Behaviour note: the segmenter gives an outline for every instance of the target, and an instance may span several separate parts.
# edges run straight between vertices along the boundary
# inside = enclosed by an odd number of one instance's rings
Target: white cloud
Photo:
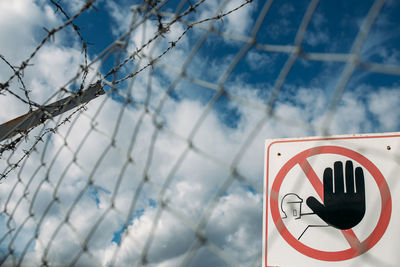
[[[11,63],[15,64],[20,64],[20,61],[26,58],[31,53],[33,45],[35,44],[35,38],[32,34],[33,32],[38,30],[39,26],[33,26],[38,24],[47,25],[46,16],[42,16],[42,10],[35,4],[28,0],[22,1],[13,1],[9,2],[3,1],[0,4],[1,15],[0,20],[0,26],[1,24],[0,32],[1,36],[9,38],[2,38],[2,55],[7,58],[11,58],[16,61]],[[19,47],[19,50],[14,48]]]
[[[307,32],[306,36],[304,40],[307,44],[313,47],[318,46],[316,45],[326,44],[330,41],[329,34],[325,26],[327,21],[326,20],[323,15],[323,14],[317,12],[315,13],[314,13],[311,20],[311,24],[313,27],[313,31],[309,30]]]
[[[246,60],[252,70],[259,70],[264,68],[268,71],[272,69],[273,64],[276,57],[272,54],[262,53],[255,51],[249,51],[246,56]]]
[[[329,37],[327,33],[322,31],[320,32],[308,32],[306,37],[305,39],[306,43],[310,45],[311,46],[316,46],[320,44],[324,44],[328,42],[329,41]]]
[[[397,109],[400,99],[400,94],[398,86],[397,88],[382,88],[380,90],[369,95],[368,99],[369,101],[369,108],[372,113],[377,117],[377,121],[381,124],[379,128],[384,129],[384,131],[396,131],[399,127],[399,122],[397,118],[399,117],[399,109]]]
[[[45,32],[40,26],[47,25],[53,26],[58,21],[50,11],[48,5],[41,8],[29,0],[22,0],[9,2],[3,1],[0,4],[0,35],[3,36],[1,44],[1,55],[13,66],[17,68],[32,52],[35,45],[39,39],[38,35],[44,37]],[[18,115],[22,115],[20,111],[28,112],[28,108],[13,96],[8,98],[0,97],[0,117],[1,121],[6,121]],[[0,59],[0,78],[2,82],[6,81],[14,71]],[[13,89],[23,86],[14,80],[11,85]],[[18,89],[13,91],[23,97],[23,91]]]
[[[62,1],[62,5],[60,6],[67,6],[69,12],[74,13],[78,12],[85,4],[88,1],[84,0],[68,0],[66,1]],[[99,1],[96,1],[96,5],[97,4],[102,1],[101,0],[97,0]]]
[[[229,23],[224,22],[224,28],[227,32],[239,34],[244,35],[250,35],[251,31],[251,27],[254,21],[252,16],[253,12],[257,5],[248,5],[234,13],[226,19]],[[222,10],[226,12],[235,8],[242,4],[244,1],[237,0],[233,1],[229,1],[227,6]]]
[[[251,27],[254,22],[253,17],[253,13],[257,6],[254,4],[247,4],[247,5],[226,17],[222,18],[222,21],[214,22],[209,22],[216,24],[213,25],[224,32],[237,34],[249,36],[251,32]],[[195,14],[195,20],[198,21],[224,14],[236,8],[244,3],[246,1],[238,0],[234,0],[232,1],[207,1],[203,4],[199,6],[199,10]]]
[[[24,260],[26,266],[40,264],[44,252],[52,265],[66,265],[82,250],[85,238],[92,258],[84,252],[76,265],[95,266],[110,263],[117,249],[115,266],[127,266],[138,262],[150,234],[155,237],[148,250],[148,262],[158,266],[176,266],[187,256],[191,245],[196,239],[194,231],[210,202],[232,171],[230,165],[259,120],[265,116],[265,111],[230,100],[228,105],[240,114],[236,127],[229,127],[222,122],[217,109],[212,109],[197,130],[193,140],[193,146],[175,170],[174,166],[188,145],[187,139],[204,112],[206,103],[198,99],[167,99],[161,114],[168,129],[184,139],[160,130],[153,144],[152,137],[156,128],[150,113],[142,114],[143,108],[127,107],[106,95],[89,103],[87,111],[73,117],[71,122],[61,127],[44,142],[40,142],[35,152],[4,180],[0,187],[0,208],[7,211],[0,220],[0,234],[10,230],[13,235],[20,226],[21,232],[15,236],[14,247],[20,252],[29,240],[33,240]],[[236,167],[256,188],[251,189],[235,180],[229,188],[219,197],[204,229],[207,239],[244,266],[255,260],[261,251],[262,203],[263,139],[274,137],[301,136],[321,132],[321,126],[329,101],[324,88],[293,86],[292,95],[275,102],[274,116],[265,122],[245,149]],[[369,112],[375,116],[379,129],[397,129],[396,114],[386,115],[399,101],[398,88],[380,88],[362,102],[361,89],[346,93],[328,129],[334,133],[348,133],[356,131],[374,130],[374,123],[367,122]],[[57,42],[49,42],[41,49],[33,61],[35,65],[26,72],[24,79],[33,91],[32,96],[39,102],[44,101],[74,75],[82,59],[80,50],[62,45],[70,33],[66,32]],[[205,80],[218,77],[229,66],[231,57],[220,59],[207,58],[200,54],[193,59],[193,67]],[[267,103],[260,91],[238,77],[234,82],[225,85],[230,92],[259,104]],[[0,44],[10,51],[6,56],[15,62],[24,58],[16,52],[11,44],[17,40],[25,43],[29,52],[35,47],[37,34],[35,27],[29,26],[23,35],[13,35],[9,43]],[[253,6],[224,21],[226,30],[246,35],[252,21]],[[162,72],[165,76],[152,75],[151,112],[160,100],[174,75]],[[205,246],[195,252],[191,266],[229,266]],[[26,105],[7,95],[1,97],[2,119],[7,120],[11,114],[26,111]],[[180,46],[164,58],[165,62],[175,66],[181,65],[191,48],[189,38],[185,38]],[[30,140],[22,142],[14,154],[6,153],[0,162],[0,166],[4,169],[21,157],[41,128],[30,133]],[[139,74],[132,88],[134,100],[142,103],[146,97],[149,71]],[[46,8],[39,8],[35,3],[21,0],[32,11],[30,24],[35,24],[48,16],[48,20],[55,21]],[[148,23],[146,30],[140,29],[132,35],[131,51],[142,41],[143,32],[149,39],[156,30],[156,24]],[[184,221],[166,208],[156,222],[155,217],[161,207],[161,192],[169,174],[171,179],[162,200],[189,220]],[[178,37],[183,28],[177,24],[153,52],[161,52],[166,43]],[[256,66],[268,61],[256,52],[249,52],[245,58]],[[116,19],[123,19],[116,4],[109,4]],[[150,179],[136,197],[135,193],[146,174]],[[18,13],[16,7],[13,14],[21,17],[21,24],[28,24],[23,17],[26,11]],[[120,245],[112,241],[120,231],[123,237]],[[212,3],[200,12],[200,17],[214,9],[207,9],[216,3]],[[0,245],[7,252],[9,239],[5,239]],[[6,25],[0,29],[6,31],[16,25]],[[148,172],[144,173],[150,156],[152,155]],[[236,6],[239,2],[229,2],[229,8]],[[11,112],[8,103],[16,103]],[[272,90],[266,84],[262,91]],[[12,217],[9,226],[3,222]],[[6,263],[13,263],[10,255]],[[55,123],[50,121],[47,125],[53,127]],[[154,222],[158,226],[151,232]],[[132,66],[127,66],[125,71],[130,71]],[[0,78],[7,78],[9,71]],[[204,156],[202,151],[214,157]],[[299,125],[290,122],[295,120]]]

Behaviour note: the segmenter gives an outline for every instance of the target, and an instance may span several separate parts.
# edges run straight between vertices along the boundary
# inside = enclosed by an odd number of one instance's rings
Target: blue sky
[[[85,112],[74,115],[70,124],[47,136],[47,143],[37,145],[37,153],[25,160],[19,171],[10,173],[0,188],[0,234],[5,236],[0,245],[4,261],[11,264],[20,260],[26,265],[40,263],[43,257],[55,264],[70,263],[72,258],[82,265],[107,265],[114,260],[120,266],[138,263],[144,250],[148,248],[148,261],[157,266],[176,266],[188,259],[189,266],[232,266],[220,255],[230,255],[239,266],[259,266],[261,258],[262,226],[263,150],[264,139],[329,134],[346,134],[399,131],[400,74],[400,5],[398,1],[386,1],[360,50],[353,51],[365,67],[358,66],[349,78],[331,117],[328,112],[335,95],[354,42],[374,1],[320,1],[314,11],[301,44],[302,53],[295,61],[272,103],[271,98],[277,79],[290,56],[299,27],[311,1],[274,1],[262,22],[253,46],[248,48],[238,62],[234,61],[247,44],[265,2],[254,1],[219,21],[200,23],[187,32],[174,47],[152,66],[116,86],[116,91],[91,102]],[[109,57],[93,61],[129,29],[132,18],[140,19],[143,14],[133,12],[143,1],[112,1],[98,0],[74,22],[88,45],[88,57],[92,65],[85,85],[101,78],[109,94],[112,76],[104,77],[115,65],[119,56],[121,62],[157,33],[157,17],[152,15],[146,24],[140,24],[124,41],[129,41],[125,49],[109,51]],[[14,66],[19,66],[34,50],[46,34],[43,28],[50,29],[63,24],[66,20],[50,1],[12,0],[0,2],[0,54]],[[62,94],[53,95],[66,84],[72,89],[81,82],[81,77],[71,81],[84,61],[81,44],[70,26],[59,32],[40,49],[24,72],[23,81],[31,91],[31,98],[39,104],[54,100]],[[177,22],[165,34],[117,71],[115,79],[121,79],[143,67],[177,40],[187,26],[184,22]],[[185,18],[190,23],[230,11],[244,2],[239,0],[230,1],[221,9],[221,1],[207,0]],[[28,111],[27,105],[7,92],[0,96],[0,120],[5,122]],[[218,254],[205,245],[192,254],[187,252],[197,241],[194,230],[203,215],[208,222],[202,229],[210,242],[218,247]],[[206,209],[233,169],[244,177],[244,181],[235,180],[217,199],[213,211],[207,216]],[[32,145],[33,136],[0,164],[4,171]],[[182,2],[182,12],[197,1],[168,1],[158,10],[173,14]],[[84,0],[58,2],[71,17],[83,6]],[[6,81],[13,73],[4,61],[0,61],[0,82]],[[13,79],[10,89],[25,100],[19,82]],[[160,206],[160,200],[166,200],[184,219]],[[9,244],[11,238],[17,253],[29,248],[25,254],[10,255]],[[80,253],[84,240],[92,253]],[[273,108],[272,115],[265,120],[267,106]],[[158,131],[155,122],[161,120],[165,127]],[[226,91],[218,99],[214,99],[221,87]],[[128,94],[133,103],[124,106]],[[41,134],[38,126],[30,136]],[[234,67],[225,80],[224,73]],[[64,224],[67,214],[70,218],[69,224]],[[189,140],[193,146],[186,153]],[[166,15],[163,22],[167,23],[171,19]],[[144,177],[149,177],[149,182],[142,183]],[[215,31],[208,31],[212,23]],[[55,194],[61,202],[54,202]],[[211,100],[214,104],[206,111]],[[167,177],[172,178],[166,186]]]
[[[348,54],[364,19],[374,1],[365,1],[361,4],[357,1],[342,1],[335,3],[328,1],[321,1],[316,9],[308,27],[302,45],[302,50],[306,53],[321,53]],[[400,55],[396,49],[400,41],[398,12],[400,7],[393,1],[389,1],[383,8],[381,14],[372,28],[368,38],[360,54],[360,58],[368,62],[388,64],[398,63]],[[308,1],[280,1],[272,4],[270,11],[263,21],[261,28],[257,36],[257,42],[261,44],[284,45],[293,45],[296,34],[307,7]],[[266,89],[274,83],[289,54],[285,53],[266,52],[256,48],[251,48],[244,59],[239,62],[226,84],[235,83],[238,78],[260,91],[259,96],[267,99],[269,95]],[[345,66],[345,62],[324,62],[299,59],[295,63],[287,78],[279,96],[283,100],[293,101],[293,94],[298,86],[322,88],[328,99],[334,90],[335,79],[339,77]],[[96,10],[92,9],[77,19],[76,24],[80,26],[83,37],[89,44],[89,55],[93,58],[113,42],[117,36],[118,26],[116,19],[108,12],[110,4],[103,0],[95,4]],[[217,64],[229,62],[243,46],[243,42],[237,41],[228,42],[212,33],[198,51],[198,57],[204,59],[205,64],[211,62]],[[393,75],[386,75],[367,72],[363,70],[357,70],[348,84],[347,91],[353,91],[362,84],[370,86],[369,90],[379,87],[391,87],[398,84],[398,77]],[[199,100],[206,104],[216,92],[206,88],[200,88],[195,85],[188,86],[183,83],[184,90],[170,93],[174,99],[186,98]],[[217,84],[219,76],[196,69],[194,61],[187,67],[191,77],[199,78]],[[250,16],[251,20],[245,32],[250,33],[263,3],[256,1],[252,5]],[[169,1],[160,10],[174,11],[180,1]],[[221,113],[231,112],[235,119],[238,115],[235,109],[225,110],[226,101],[220,100],[221,106]],[[114,66],[112,55],[103,67],[105,73]],[[196,44],[196,35],[191,32],[188,35],[189,46]],[[122,1],[116,1],[116,6],[130,6],[138,3]],[[227,115],[220,117],[228,124],[235,125]],[[217,28],[223,29],[224,23],[216,23]],[[125,24],[131,19],[127,16]],[[222,64],[220,71],[224,71]]]

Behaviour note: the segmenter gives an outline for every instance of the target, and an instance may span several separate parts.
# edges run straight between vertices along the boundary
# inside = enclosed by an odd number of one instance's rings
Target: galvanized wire
[[[299,25],[293,43],[281,44],[263,43],[258,40],[259,33],[275,1],[258,1],[244,0],[228,11],[229,1],[221,1],[219,8],[206,18],[195,19],[194,14],[209,1],[181,1],[174,11],[162,9],[169,1],[146,1],[132,8],[131,22],[128,28],[105,49],[90,60],[88,53],[89,46],[75,20],[95,7],[96,1],[87,1],[74,15],[69,15],[61,2],[50,0],[57,14],[63,18],[64,24],[49,30],[30,55],[17,68],[4,56],[0,54],[0,58],[13,72],[0,86],[1,97],[12,97],[25,104],[30,111],[42,108],[57,98],[76,95],[77,91],[69,90],[78,83],[78,92],[99,81],[107,94],[92,101],[97,103],[95,113],[88,112],[85,104],[77,107],[73,112],[57,117],[49,115],[47,120],[41,125],[18,134],[0,145],[0,156],[5,165],[0,178],[5,183],[12,185],[9,194],[1,197],[1,213],[4,218],[5,234],[0,237],[0,247],[5,249],[0,255],[1,264],[16,266],[34,264],[45,265],[104,265],[93,243],[101,233],[104,222],[111,216],[119,217],[124,227],[119,243],[112,251],[108,265],[117,265],[122,253],[122,244],[133,241],[139,251],[131,265],[158,265],[150,256],[163,216],[172,216],[189,230],[193,236],[179,262],[180,266],[189,266],[201,250],[206,250],[217,257],[228,266],[244,266],[239,258],[214,242],[207,229],[210,221],[225,194],[237,184],[251,189],[255,194],[262,195],[263,191],[260,180],[244,173],[240,167],[256,138],[271,121],[276,120],[284,124],[329,135],[332,120],[344,96],[345,89],[356,70],[361,69],[369,72],[400,76],[400,66],[361,61],[360,54],[375,22],[384,7],[385,1],[377,0],[371,6],[348,53],[327,53],[303,51],[303,45],[307,30],[319,4],[318,0],[310,1]],[[306,121],[299,121],[278,112],[275,107],[295,63],[300,59],[323,62],[342,62],[345,67],[333,92],[327,101],[328,107],[320,128]],[[44,46],[51,42],[52,38],[70,27],[81,44],[83,63],[74,77],[58,88],[42,104],[33,101],[23,73],[25,69],[34,68],[30,64]],[[243,139],[237,144],[235,152],[231,159],[218,156],[196,143],[196,138],[218,102],[224,98],[261,115],[249,126]],[[196,218],[192,218],[175,205],[170,190],[178,179],[180,169],[188,167],[186,162],[192,154],[217,166],[225,171]],[[228,87],[233,85],[228,82],[251,49],[261,52],[284,54],[287,58],[269,91],[269,97],[262,101],[244,96]],[[202,112],[185,135],[176,130],[166,118],[166,110],[181,82],[211,90],[213,94],[202,107]],[[234,42],[239,48],[228,66],[214,83],[206,77],[194,77],[188,69],[206,42],[215,37],[221,38],[226,42]],[[110,178],[114,183],[110,193],[104,195],[103,209],[90,219],[88,228],[85,232],[74,224],[74,213],[84,210],[84,199],[90,190],[102,191],[100,179],[102,167],[112,153],[119,154],[119,167]],[[228,32],[216,25],[236,12],[255,4],[261,9],[249,36]],[[140,206],[148,194],[156,196],[153,219],[150,224],[145,240],[139,240],[131,234],[132,218],[142,210]],[[165,134],[171,143],[177,144],[177,155],[162,176],[152,173],[156,161],[157,149]],[[162,60],[179,46],[187,36],[195,33],[199,35],[184,56],[182,66],[178,68]],[[72,234],[64,242],[79,248],[77,252],[61,262],[54,259],[54,243],[63,240],[64,230]],[[64,188],[69,176],[75,169],[84,174],[71,202],[64,200]],[[99,136],[98,154],[93,155],[92,165],[87,166],[80,163],[81,154],[93,136]],[[154,92],[154,80],[159,69],[174,75],[172,81],[162,92]],[[100,115],[113,101],[118,103],[117,117],[113,121],[114,125],[101,125]],[[158,28],[153,36],[142,36],[141,44],[133,48],[132,37],[140,27],[146,28],[147,23],[152,23]],[[132,175],[131,194],[123,207],[117,203],[126,175]],[[41,214],[34,214],[39,196],[44,191],[51,191],[51,197]],[[140,101],[133,97],[140,76],[147,81],[144,100]],[[170,32],[175,25],[181,26],[183,31],[165,46],[164,36]],[[86,120],[86,129],[82,129],[82,137],[79,141],[71,142],[74,137],[72,132],[82,120]],[[59,219],[50,221],[54,230],[48,239],[41,238],[55,211]],[[130,114],[136,112],[135,118],[128,133],[123,123],[125,114]],[[262,253],[261,249],[252,256],[251,262],[245,262],[249,266],[260,266]],[[148,142],[147,149],[139,155],[133,155],[142,142]],[[42,247],[38,255],[30,256],[32,246]],[[125,144],[120,142],[121,134],[127,134],[129,142]],[[16,214],[24,210],[23,219],[15,220]],[[31,229],[28,238],[23,237],[24,229]],[[146,141],[140,136],[146,129],[148,135]],[[22,88],[15,88],[12,82],[18,82]],[[370,259],[378,264],[380,259]],[[69,160],[62,160],[68,154]],[[55,145],[56,140],[64,141]]]

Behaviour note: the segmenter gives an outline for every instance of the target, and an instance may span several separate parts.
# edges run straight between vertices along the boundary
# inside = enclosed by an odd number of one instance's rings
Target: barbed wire
[[[276,106],[289,75],[299,59],[321,62],[340,62],[346,64],[327,103],[326,115],[318,129],[327,136],[335,115],[344,97],[345,89],[356,70],[361,69],[369,72],[400,76],[400,66],[362,61],[361,50],[387,1],[376,0],[371,6],[348,53],[325,53],[305,51],[303,47],[309,25],[315,15],[320,1],[314,0],[309,2],[296,31],[294,42],[280,45],[259,42],[258,37],[275,1],[236,1],[234,7],[230,1],[219,1],[217,10],[211,10],[205,18],[196,15],[208,7],[209,1],[180,1],[173,10],[167,8],[168,1],[145,1],[131,8],[131,22],[110,45],[91,59],[89,55],[90,46],[76,20],[95,8],[95,0],[85,1],[80,9],[71,16],[61,1],[49,0],[62,24],[49,30],[25,60],[16,68],[4,54],[0,58],[12,72],[0,85],[0,97],[12,96],[14,100],[28,107],[30,113],[43,111],[45,115],[40,126],[18,131],[18,127],[28,120],[29,116],[10,130],[16,135],[0,144],[0,158],[5,167],[0,176],[1,186],[8,186],[9,192],[1,198],[0,228],[4,233],[0,238],[0,264],[18,266],[31,265],[120,266],[120,259],[130,253],[134,260],[130,265],[155,265],[159,263],[152,253],[152,247],[156,243],[158,229],[163,226],[165,216],[171,216],[189,230],[192,237],[184,242],[185,246],[175,265],[189,266],[202,250],[206,250],[228,266],[257,266],[261,264],[261,245],[245,262],[215,241],[208,228],[217,209],[228,192],[237,184],[247,188],[256,195],[262,196],[263,188],[256,178],[243,171],[240,167],[263,128],[274,120],[304,129],[316,131],[316,126],[310,122],[297,120],[277,111]],[[59,88],[54,88],[44,102],[33,101],[29,83],[23,74],[27,68],[34,69],[33,61],[41,49],[60,33],[68,32],[69,27],[81,46],[82,63],[75,75]],[[226,98],[239,106],[260,113],[247,127],[230,158],[215,154],[197,143],[196,139],[219,102]],[[232,85],[229,81],[240,64],[252,49],[261,52],[285,54],[287,57],[270,89],[266,100],[242,95],[240,91],[228,90]],[[200,211],[193,217],[175,203],[177,197],[170,192],[179,180],[181,170],[189,167],[187,161],[195,156],[223,170],[206,200],[202,202]],[[175,92],[183,81],[213,92],[184,135],[166,117],[166,110]],[[210,82],[208,77],[195,77],[189,70],[201,48],[213,35],[227,42],[234,42],[238,49],[216,82]],[[60,115],[46,111],[46,106],[56,98],[78,96],[96,83],[106,91],[106,96],[77,106],[73,111]],[[259,10],[249,35],[226,31],[223,20],[255,4]],[[98,248],[104,225],[111,218],[123,225],[116,242],[110,242],[111,249],[106,253],[103,248]],[[154,171],[159,150],[165,139],[176,148],[176,155],[169,159],[168,169]],[[143,203],[152,197],[156,204],[147,204],[153,215],[144,236],[134,236],[139,223],[135,220],[136,213],[144,213]],[[197,39],[184,54],[181,67],[172,66],[167,57],[181,47],[191,33]],[[85,211],[85,200],[91,189],[97,206],[82,225],[78,225],[74,213]],[[118,163],[110,169],[113,177],[107,189],[103,189],[103,169],[108,157],[120,156]],[[159,70],[172,74],[171,83],[159,92],[153,84]],[[68,258],[58,259],[57,253],[52,251],[61,240],[73,252]],[[117,117],[111,120],[114,125],[103,125],[101,117],[112,105]],[[143,100],[133,97],[142,81],[145,85]],[[130,194],[124,197],[124,205],[120,204],[120,193],[130,187]],[[135,42],[134,36],[143,29],[141,43]],[[96,151],[91,145],[93,136],[99,136]],[[178,24],[182,30],[176,35],[168,36]],[[123,250],[130,241],[135,244],[131,252]],[[92,149],[90,159],[82,158],[83,152]],[[157,30],[145,38],[146,27]],[[122,226],[113,221],[114,235]],[[135,120],[126,126],[125,115]],[[68,102],[56,107],[65,111]],[[99,201],[98,193],[108,191]],[[82,176],[74,181],[68,181],[75,175]],[[43,194],[48,194],[48,201],[41,200]],[[37,206],[39,202],[42,206],[39,213]],[[15,79],[22,88],[16,88]],[[134,177],[127,182],[126,175]],[[77,132],[81,135],[73,141]],[[88,160],[92,160],[91,164],[83,164]],[[107,254],[107,261],[101,259]],[[380,259],[372,259],[379,264]]]

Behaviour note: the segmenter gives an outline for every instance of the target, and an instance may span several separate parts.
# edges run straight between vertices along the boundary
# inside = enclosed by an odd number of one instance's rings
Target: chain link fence
[[[400,59],[398,47],[386,47],[385,26],[396,24],[389,15],[400,7],[398,2],[377,0],[354,9],[356,19],[340,15],[341,23],[323,15],[326,7],[318,1],[190,1],[146,0],[129,6],[110,1],[51,1],[16,1],[32,11],[44,26],[27,19],[37,39],[20,55],[0,53],[1,74],[0,93],[2,123],[18,118],[1,126],[0,261],[4,266],[65,266],[261,266],[262,257],[263,140],[267,138],[376,131],[399,130],[397,119],[399,94]],[[105,46],[90,42],[86,34],[92,30],[99,34],[98,41]],[[85,20],[96,19],[97,29],[85,28]],[[108,19],[113,30],[101,29],[101,22]],[[339,34],[332,36],[323,26],[327,26]],[[351,32],[349,36],[341,36],[346,29]],[[385,98],[383,107],[377,102]],[[23,38],[23,30],[16,38]],[[103,8],[110,14],[106,18]]]

